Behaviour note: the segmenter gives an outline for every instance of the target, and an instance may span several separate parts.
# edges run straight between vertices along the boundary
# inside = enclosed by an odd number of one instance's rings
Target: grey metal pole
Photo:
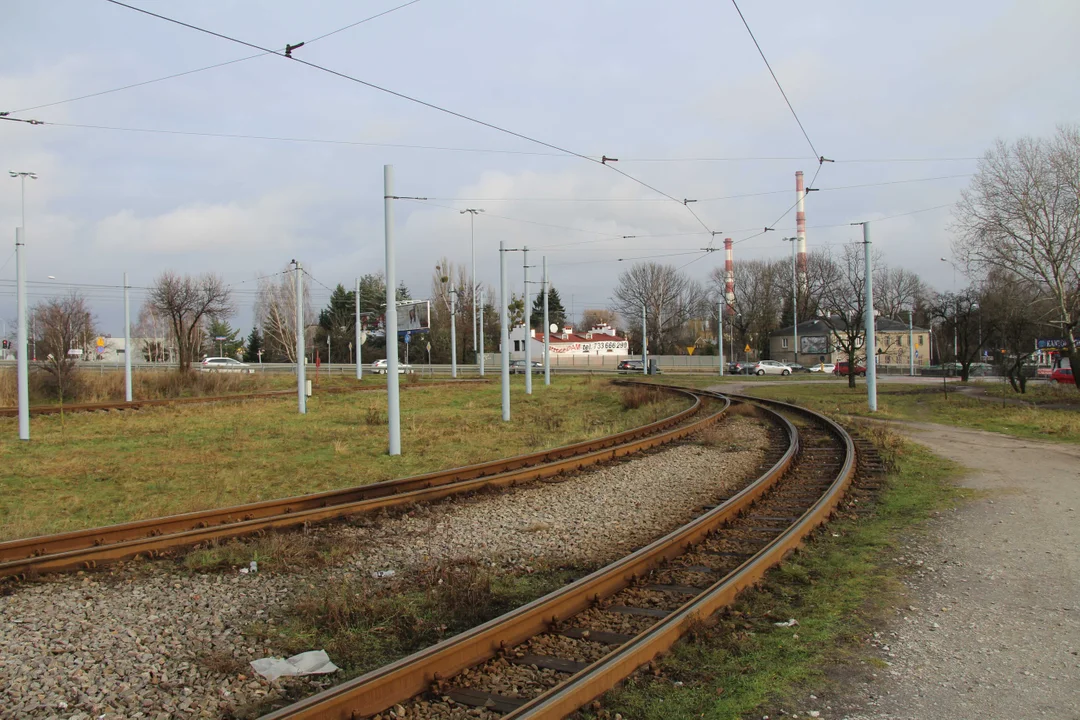
[[[797,312],[797,272],[796,249],[796,239],[791,239],[792,251],[792,271],[793,283],[792,287],[793,309],[793,313],[794,353],[795,363],[799,363],[799,345],[797,325],[798,325]]]
[[[548,300],[549,290],[549,283],[546,258],[545,255],[542,260],[542,272],[543,276],[542,281],[543,303],[543,323],[542,332],[544,340],[544,369],[545,385],[550,385],[550,351],[549,310]]]
[[[719,340],[718,344],[719,364],[719,374],[722,378],[724,375],[725,366],[723,339],[724,320],[726,301],[724,293],[720,291],[719,296],[718,336]]]
[[[509,354],[508,305],[506,269],[506,255],[505,242],[500,240],[500,295],[499,299],[500,311],[501,391],[502,415],[503,421],[510,421]]]
[[[909,308],[909,375],[913,377],[915,375],[914,364],[914,355],[915,351],[913,343],[913,311]]]
[[[474,357],[477,353],[478,347],[477,330],[478,326],[477,321],[477,314],[476,301],[477,297],[476,288],[475,255],[475,234],[474,230],[475,216],[475,212],[470,212],[470,242],[471,264],[470,279],[472,314],[473,336],[473,343]]]
[[[401,455],[398,358],[395,259],[393,241],[393,165],[384,165],[384,204],[386,301],[385,332],[387,355],[387,366],[388,427],[389,433],[388,453],[392,456]]]
[[[864,314],[866,339],[864,346],[866,350],[866,372],[868,399],[868,409],[872,412],[877,411],[876,368],[876,346],[873,296],[870,227],[868,222],[863,222],[863,229],[864,240],[865,306]],[[855,368],[848,368],[853,372]]]
[[[132,375],[131,352],[130,315],[130,304],[128,278],[127,271],[123,275],[124,317],[125,361],[125,398],[127,402],[132,402]]]
[[[306,378],[305,367],[305,334],[302,278],[303,272],[301,263],[296,261],[295,266],[296,343],[298,402],[298,411],[301,415],[306,413],[306,391],[305,382]]]
[[[481,288],[479,292],[479,347],[478,351],[479,371],[480,377],[484,377],[485,373],[484,344],[484,321],[483,314],[485,298],[484,288]]]
[[[642,304],[642,356],[643,374],[648,374],[647,340],[646,307],[644,301]]]
[[[356,356],[356,379],[362,380],[362,354],[361,350],[362,332],[360,305],[360,279],[356,278],[356,284],[355,294],[355,334]]]
[[[30,437],[28,388],[28,372],[27,309],[24,228],[16,228],[17,307],[17,334],[16,338],[18,401],[18,425],[19,439],[29,441]]]
[[[527,395],[532,395],[532,389],[531,336],[532,331],[531,322],[531,311],[529,289],[529,268],[527,259],[528,247],[522,246],[524,279],[523,292],[525,331],[524,335],[525,383],[525,391]]]
[[[451,288],[450,293],[451,329],[451,374],[452,378],[457,378],[456,330],[456,302],[457,292],[456,288]]]

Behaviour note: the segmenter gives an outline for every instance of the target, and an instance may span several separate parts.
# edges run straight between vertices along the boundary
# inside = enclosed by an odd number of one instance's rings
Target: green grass
[[[1016,393],[1007,382],[996,382],[978,383],[977,387],[982,388],[986,395],[993,397],[1015,399],[1037,404],[1067,404],[1080,406],[1080,394],[1074,385],[1062,385],[1037,381],[1029,381],[1023,394]]]
[[[605,381],[588,378],[559,378],[550,388],[536,383],[533,396],[525,396],[522,377],[512,383],[512,423],[501,422],[499,384],[408,388],[401,393],[402,456],[387,456],[386,393],[317,394],[309,399],[307,416],[297,414],[295,397],[215,404],[149,408],[138,411],[42,416],[31,419],[31,442],[18,442],[15,418],[0,418],[0,539],[30,536],[357,485],[520,454],[607,434],[650,422],[686,407],[686,399],[671,396],[629,411],[623,407],[622,392]]]
[[[862,518],[834,521],[805,547],[768,574],[759,586],[743,593],[733,607],[716,615],[714,624],[703,624],[656,665],[660,676],[638,675],[604,698],[600,717],[611,718],[617,713],[636,720],[676,720],[682,718],[730,720],[761,714],[761,706],[783,702],[822,686],[826,666],[851,659],[859,652],[860,640],[885,602],[895,598],[899,570],[888,559],[891,550],[933,512],[954,503],[961,494],[949,483],[959,469],[915,444],[904,444],[896,454],[898,468],[891,476],[875,513]],[[797,618],[797,628],[778,628],[773,623]]]
[[[1003,433],[1023,438],[1080,443],[1080,416],[1073,410],[1006,405],[968,397],[958,392],[955,385],[950,384],[947,400],[940,385],[919,385],[882,383],[878,385],[878,412],[871,413],[867,410],[865,385],[861,380],[853,391],[844,384],[772,386],[747,389],[748,394],[787,401],[834,415],[848,415],[944,424]]]

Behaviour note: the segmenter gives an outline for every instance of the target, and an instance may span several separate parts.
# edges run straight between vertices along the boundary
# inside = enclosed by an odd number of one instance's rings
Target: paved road
[[[993,718],[1042,718],[1073,720],[1080,718],[1080,494],[1080,446],[1045,443],[985,432],[931,424],[899,423],[894,426],[938,454],[971,468],[960,484],[979,491],[978,498],[932,522],[930,537],[895,550],[897,561],[912,566],[910,596],[878,638],[879,651],[889,667],[858,673],[849,682],[849,697],[821,716],[856,720],[983,720]]]

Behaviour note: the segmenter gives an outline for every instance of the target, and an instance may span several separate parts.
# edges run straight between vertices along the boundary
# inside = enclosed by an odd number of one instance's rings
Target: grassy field
[[[512,382],[512,424],[501,423],[499,384],[408,388],[401,393],[402,456],[386,456],[386,393],[317,394],[309,399],[307,416],[298,415],[294,397],[228,403],[151,408],[138,411],[46,416],[32,418],[30,443],[18,442],[15,418],[0,418],[0,539],[30,536],[362,484],[514,455],[616,432],[672,414],[687,405],[686,399],[670,397],[632,409],[625,408],[622,389],[612,388],[606,379],[561,378],[549,388],[536,383],[533,396],[525,396],[523,377]]]
[[[791,711],[795,696],[805,697],[825,682],[825,668],[857,658],[862,639],[885,604],[897,598],[899,567],[890,561],[891,551],[931,513],[954,504],[961,495],[949,482],[958,469],[914,444],[902,444],[895,437],[890,441],[897,464],[875,513],[864,518],[835,521],[803,549],[768,574],[759,586],[742,594],[733,608],[718,615],[715,625],[701,627],[658,663],[659,676],[639,675],[603,699],[603,714],[583,713],[588,718],[612,718],[617,714],[638,720],[674,720],[694,718],[728,720],[761,715],[763,706],[787,707]],[[797,618],[797,628],[778,628],[773,623]],[[793,707],[801,716],[801,702]]]
[[[1007,405],[968,397],[956,391],[956,386],[951,384],[947,400],[940,385],[878,384],[878,412],[871,414],[877,418],[929,422],[999,432],[1025,438],[1080,443],[1080,415],[1070,409],[1053,409]],[[747,389],[747,393],[799,404],[833,415],[871,416],[867,409],[865,384],[861,382],[853,391],[842,384],[823,386],[815,385],[765,386]]]

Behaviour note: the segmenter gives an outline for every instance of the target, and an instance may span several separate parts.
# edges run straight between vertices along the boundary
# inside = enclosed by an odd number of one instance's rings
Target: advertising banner
[[[426,300],[421,301],[406,301],[397,303],[397,329],[399,337],[404,337],[406,333],[424,333],[430,331],[430,303]]]

